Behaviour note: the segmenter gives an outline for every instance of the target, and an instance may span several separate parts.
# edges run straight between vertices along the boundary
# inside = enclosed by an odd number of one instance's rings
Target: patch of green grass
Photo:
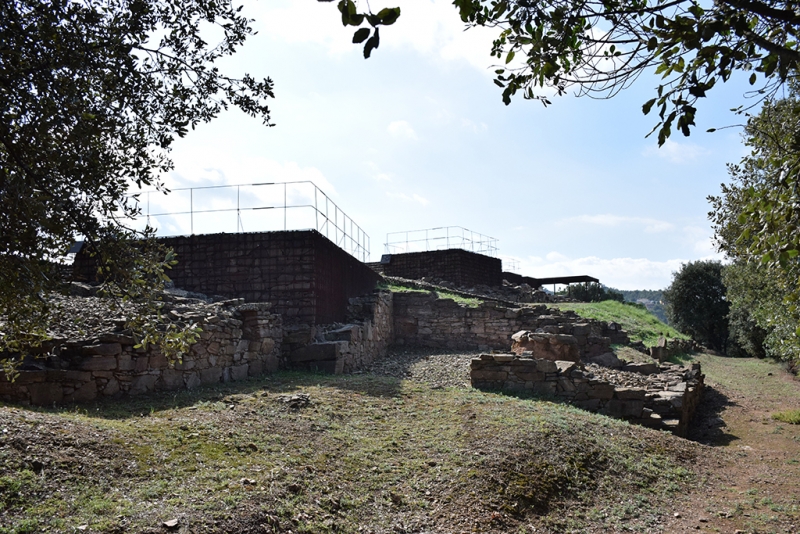
[[[49,488],[37,487],[36,503],[17,503],[0,514],[0,527],[9,532],[25,517],[36,531],[53,531],[56,520],[66,528],[88,523],[94,532],[123,529],[136,533],[177,515],[199,528],[235,531],[242,525],[224,522],[252,517],[276,531],[356,533],[364,525],[381,532],[435,509],[431,521],[448,531],[515,531],[530,523],[552,524],[555,531],[584,530],[594,522],[591,508],[602,509],[610,531],[629,524],[634,531],[668,509],[673,496],[691,485],[694,447],[677,438],[545,400],[464,389],[433,389],[417,383],[369,375],[329,376],[282,372],[263,379],[86,407],[82,409],[39,409],[31,412],[44,423],[33,455],[53,455],[49,465],[57,466],[58,451],[49,429],[59,435],[67,429],[86,440],[92,453],[82,458],[81,469],[61,478]],[[298,392],[310,394],[311,404],[301,409],[289,409],[279,397]],[[2,486],[19,492],[21,471],[5,470]],[[0,407],[0,418],[15,419]],[[572,516],[565,511],[585,510]]]
[[[796,410],[788,410],[771,414],[772,419],[786,423],[791,424],[800,424],[800,410],[794,409]]]
[[[478,298],[467,297],[451,292],[444,290],[437,290],[433,292],[440,299],[450,299],[461,305],[474,308],[479,306],[482,302],[482,300]],[[409,292],[416,293],[432,293],[429,290],[389,283],[382,286],[383,289],[398,293],[405,293]]]
[[[645,309],[616,301],[605,301],[597,303],[560,303],[549,305],[562,310],[571,310],[584,317],[609,322],[615,322],[621,325],[628,333],[632,342],[641,341],[647,346],[655,346],[659,337],[678,339],[689,339],[686,335],[682,334],[670,326],[664,323]]]

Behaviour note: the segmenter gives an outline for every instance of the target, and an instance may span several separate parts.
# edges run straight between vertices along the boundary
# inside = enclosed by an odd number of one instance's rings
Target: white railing
[[[459,226],[449,226],[420,230],[386,233],[385,251],[389,254],[458,248],[495,257],[498,250],[497,239],[475,232]]]
[[[168,195],[158,191],[145,191],[128,196],[140,213],[134,218],[140,226],[148,225],[156,230],[158,236],[217,233],[227,231],[248,232],[315,229],[343,249],[363,262],[369,261],[370,237],[322,191],[312,181],[298,181],[194,187],[170,189]]]

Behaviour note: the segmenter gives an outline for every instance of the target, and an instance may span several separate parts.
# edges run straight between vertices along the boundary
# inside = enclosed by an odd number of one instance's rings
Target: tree
[[[493,43],[492,54],[505,62],[496,72],[496,84],[503,88],[503,100],[507,105],[516,93],[549,104],[548,97],[538,92],[546,87],[560,95],[574,87],[580,95],[612,97],[630,85],[647,69],[663,76],[655,97],[643,104],[645,115],[654,107],[658,110],[658,141],[660,146],[671,135],[673,124],[687,137],[694,122],[697,101],[705,96],[717,83],[727,81],[735,71],[751,72],[750,83],[754,85],[762,75],[759,94],[771,95],[787,80],[795,75],[800,61],[800,50],[797,37],[800,29],[800,17],[792,0],[721,0],[705,6],[695,0],[453,0],[463,21],[469,25],[492,27],[501,30]]]
[[[728,314],[730,306],[726,298],[726,289],[722,279],[722,263],[714,261],[699,261],[682,264],[680,271],[675,273],[671,285],[663,292],[670,324],[685,334],[715,350],[726,351],[728,338]]]
[[[618,291],[598,283],[587,283],[585,284],[579,284],[569,285],[568,288],[558,293],[585,302],[600,302],[608,300],[613,300],[623,302],[625,297]]]
[[[272,98],[272,82],[246,76],[235,78],[222,74],[214,64],[236,50],[252,32],[248,22],[231,3],[206,0],[56,0],[52,2],[17,0],[0,2],[0,294],[0,353],[12,354],[3,360],[9,372],[24,353],[24,349],[47,338],[48,292],[59,287],[60,277],[56,263],[79,235],[91,243],[99,259],[106,295],[145,302],[140,315],[129,322],[144,343],[157,340],[167,354],[176,357],[195,339],[196,325],[183,325],[180,332],[156,324],[158,292],[167,278],[164,272],[175,261],[170,252],[150,239],[152,232],[137,233],[125,227],[125,218],[136,214],[125,198],[130,186],[159,186],[158,176],[172,167],[167,155],[173,140],[232,105],[269,124],[268,98]],[[209,45],[203,38],[213,24],[222,37],[218,45]]]
[[[764,334],[763,344],[767,355],[784,360],[800,361],[800,311],[797,306],[800,295],[800,236],[797,229],[800,224],[800,194],[798,190],[798,174],[800,170],[800,102],[797,97],[797,86],[790,83],[790,92],[785,98],[766,101],[759,114],[750,117],[744,131],[745,143],[752,151],[736,165],[729,165],[730,184],[723,184],[721,196],[710,197],[713,210],[709,213],[720,249],[736,262],[726,270],[725,281],[728,286],[733,311],[747,312],[749,317]]]

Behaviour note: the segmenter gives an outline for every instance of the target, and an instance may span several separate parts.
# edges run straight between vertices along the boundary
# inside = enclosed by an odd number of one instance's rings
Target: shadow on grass
[[[80,413],[106,419],[126,419],[147,416],[161,411],[185,408],[201,404],[235,402],[237,397],[251,395],[263,392],[273,394],[285,394],[289,395],[302,392],[307,388],[317,386],[337,388],[377,397],[392,397],[399,396],[401,391],[401,382],[397,378],[369,375],[334,375],[304,372],[285,371],[241,381],[202,386],[191,390],[165,391],[154,392],[128,397],[52,407],[26,407],[22,409],[47,413]]]
[[[725,446],[740,438],[726,431],[726,425],[720,414],[729,406],[736,406],[735,402],[731,401],[724,393],[712,386],[706,385],[703,391],[703,395],[694,417],[689,426],[688,439],[710,446]]]

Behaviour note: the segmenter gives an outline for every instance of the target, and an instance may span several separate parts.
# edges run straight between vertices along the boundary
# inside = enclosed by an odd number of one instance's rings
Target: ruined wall
[[[200,339],[182,361],[173,365],[154,347],[134,349],[134,339],[122,333],[109,333],[90,340],[70,341],[58,347],[58,355],[30,363],[39,369],[23,370],[14,382],[8,381],[4,374],[0,373],[0,400],[21,404],[42,405],[89,401],[102,398],[134,395],[156,390],[190,389],[200,385],[239,380],[277,370],[280,364],[282,329],[280,316],[270,313],[268,304],[244,304],[211,316],[186,314],[183,318],[189,321],[198,321],[201,328]]]
[[[690,370],[667,364],[660,367],[658,374],[647,387],[623,387],[595,378],[580,363],[520,357],[512,354],[485,354],[471,361],[471,381],[474,388],[497,390],[524,391],[558,397],[585,409],[658,429],[670,430],[681,436],[685,436],[701,395],[704,383],[699,364],[693,364]]]
[[[448,249],[422,252],[397,254],[390,255],[388,263],[375,263],[370,265],[380,273],[389,276],[396,276],[409,279],[419,279],[424,278],[444,280],[462,287],[468,287],[477,285],[500,286],[502,282],[502,263],[500,259],[460,249]]]
[[[322,324],[345,320],[348,298],[370,293],[381,279],[374,271],[337,246],[317,231],[293,231],[200,235],[160,238],[161,242],[175,250],[179,263],[168,272],[176,287],[190,291],[230,298],[242,298],[249,302],[273,302],[273,311],[282,315],[286,323]],[[76,256],[74,272],[77,280],[91,280],[96,273],[92,259],[82,252]]]
[[[491,301],[482,302],[478,307],[471,307],[457,303],[451,299],[439,299],[435,294],[426,292],[399,292],[394,294],[394,335],[396,344],[437,348],[483,350],[495,349],[508,350],[512,335],[522,330],[573,337],[581,357],[592,357],[608,352],[612,343],[628,343],[627,335],[618,325],[582,318],[572,312],[565,312],[540,306],[510,308]]]
[[[286,351],[286,366],[291,369],[314,371],[338,374],[349,373],[363,369],[376,359],[384,356],[393,338],[393,294],[388,291],[376,291],[369,295],[350,299],[348,310],[348,323],[316,327],[314,334],[315,342]]]

